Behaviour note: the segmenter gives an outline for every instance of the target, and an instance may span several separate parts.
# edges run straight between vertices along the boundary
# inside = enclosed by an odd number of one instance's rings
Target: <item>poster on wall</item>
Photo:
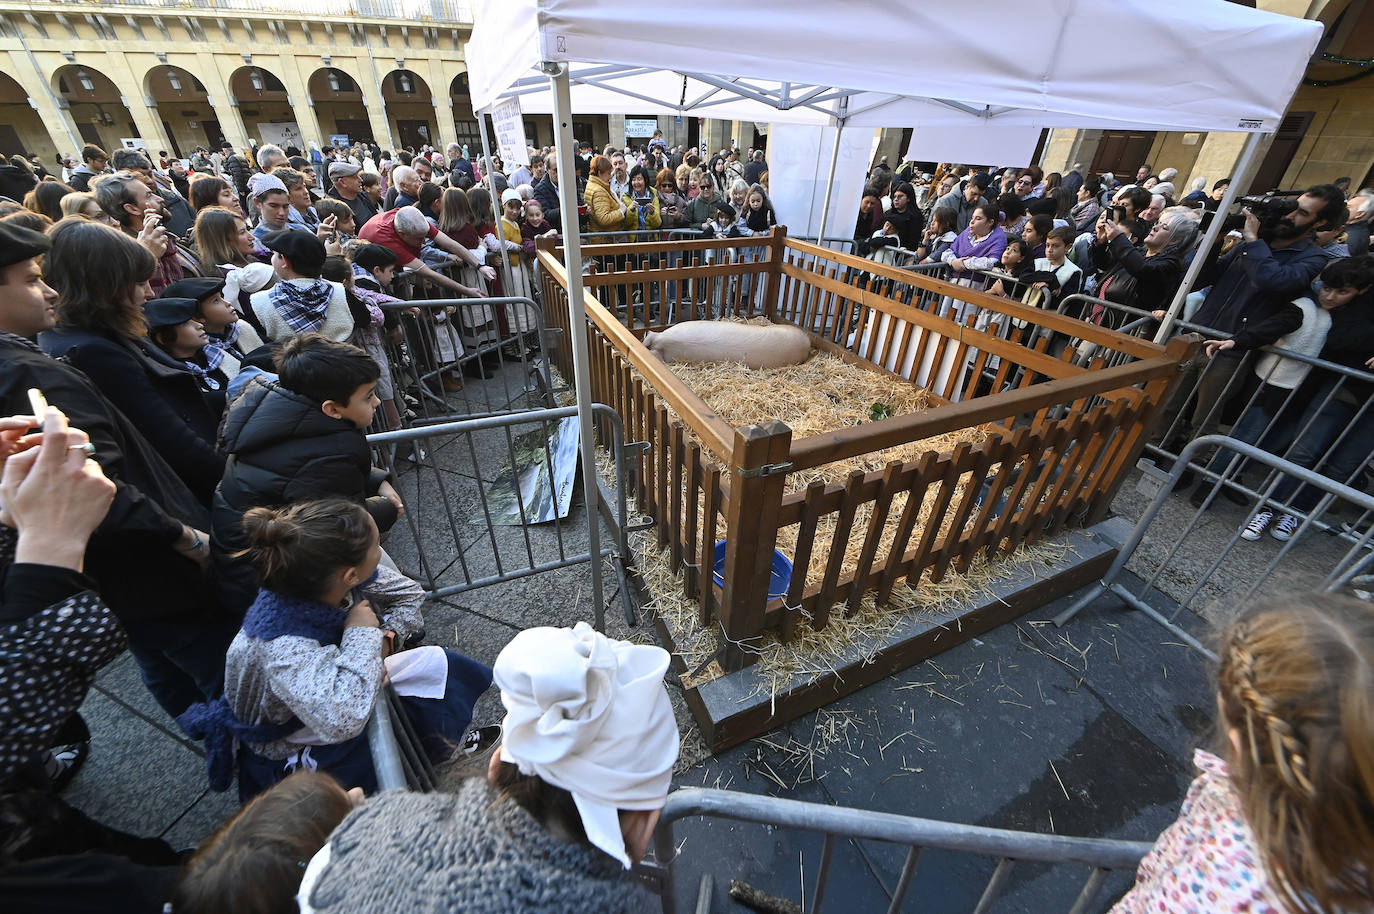
[[[627,138],[632,137],[650,138],[658,127],[656,118],[627,118],[625,120],[625,133]]]
[[[300,128],[294,122],[276,123],[268,123],[258,122],[258,133],[264,144],[273,144],[279,146],[284,150],[289,147],[304,149],[305,145]]]
[[[490,110],[497,141],[499,153],[508,172],[513,166],[529,166],[528,147],[518,98],[514,98],[493,106]]]

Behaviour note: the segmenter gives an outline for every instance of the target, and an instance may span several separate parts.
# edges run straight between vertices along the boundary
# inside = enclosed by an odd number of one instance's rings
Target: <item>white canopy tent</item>
[[[942,6],[885,0],[853,0],[840,4],[803,0],[749,4],[708,0],[691,8],[694,18],[731,23],[727,30],[684,27],[680,10],[618,0],[478,0],[466,56],[474,111],[517,96],[524,112],[553,114],[558,140],[561,210],[576,213],[571,112],[632,112],[830,126],[948,128],[1076,127],[1249,132],[1238,172],[1247,170],[1261,134],[1276,130],[1321,35],[1321,24],[1214,0],[1043,0],[1028,20],[1024,4],[1004,0],[967,0],[952,11]],[[576,393],[581,415],[584,483],[589,511],[595,513],[584,296],[569,294]],[[988,41],[985,25],[1014,20],[1022,25],[1015,41]],[[582,275],[577,232],[565,233],[565,255],[570,279]],[[1164,335],[1203,259],[1197,256],[1160,334]],[[593,562],[595,599],[600,599],[599,563]],[[1222,220],[1217,219],[1203,244],[1213,243]]]

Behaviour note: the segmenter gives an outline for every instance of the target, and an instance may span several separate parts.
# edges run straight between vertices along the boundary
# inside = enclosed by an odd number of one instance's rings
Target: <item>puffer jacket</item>
[[[360,502],[376,493],[388,474],[374,467],[364,433],[349,422],[325,415],[317,402],[257,376],[229,408],[220,441],[221,449],[228,457],[228,464],[213,501],[211,543],[223,603],[240,614],[250,605],[258,589],[257,577],[245,559],[232,557],[248,545],[240,522],[245,511],[258,506],[279,506],[308,499],[337,496]]]
[[[606,181],[593,176],[588,182],[584,195],[584,202],[590,210],[589,231],[594,233],[605,232],[617,232],[623,230],[624,213]]]

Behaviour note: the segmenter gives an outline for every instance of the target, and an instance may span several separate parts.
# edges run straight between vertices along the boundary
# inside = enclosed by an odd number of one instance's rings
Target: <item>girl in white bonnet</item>
[[[657,901],[631,877],[630,867],[644,856],[664,804],[679,749],[679,735],[663,681],[670,657],[660,648],[612,640],[580,622],[575,628],[534,628],[518,634],[497,657],[493,674],[506,710],[502,743],[491,756],[484,776],[468,777],[451,793],[386,792],[349,816],[307,866],[297,901],[303,914],[458,911],[470,914],[521,912],[636,914],[657,909]]]

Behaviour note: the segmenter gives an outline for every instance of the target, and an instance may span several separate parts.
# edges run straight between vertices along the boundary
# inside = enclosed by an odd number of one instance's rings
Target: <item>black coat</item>
[[[1162,253],[1149,257],[1124,235],[1118,235],[1105,246],[1094,244],[1091,249],[1092,264],[1104,271],[1096,294],[1108,301],[1147,311],[1167,308],[1182,278],[1185,267],[1178,253]],[[1135,317],[1121,311],[1103,315],[1102,324],[1114,329]],[[1084,311],[1085,305],[1080,302],[1071,316],[1089,319],[1091,314]]]
[[[228,174],[233,186],[240,196],[247,194],[248,190],[248,182],[253,172],[252,168],[244,157],[236,153],[226,158],[223,164],[224,171]]]
[[[538,201],[543,209],[546,221],[552,226],[558,229],[561,233],[563,229],[560,208],[559,189],[546,174],[533,188],[534,199]]]
[[[53,330],[40,334],[39,343],[50,356],[64,359],[89,377],[115,406],[125,414],[196,495],[207,505],[224,470],[225,460],[214,448],[218,418],[204,397],[193,373],[145,339],[118,338],[84,330]]]
[[[360,502],[376,493],[387,473],[374,467],[364,433],[347,421],[326,416],[318,403],[260,377],[253,379],[229,407],[220,444],[229,458],[224,477],[215,493],[212,509],[212,543],[223,603],[238,612],[246,609],[258,591],[258,579],[246,561],[231,556],[248,546],[240,521],[248,509],[261,506],[275,507],[314,498],[339,496]]]
[[[183,524],[205,531],[209,525],[209,513],[127,417],[109,401],[85,374],[42,353],[32,344],[11,335],[0,335],[0,415],[29,414],[28,388],[37,388],[69,417],[71,425],[88,433],[96,449],[94,458],[116,485],[116,496],[105,518],[88,543],[85,571],[99,582],[102,596],[136,642],[149,627],[172,622],[195,623],[220,616],[209,582],[196,565],[175,551],[173,545],[181,537]]]

